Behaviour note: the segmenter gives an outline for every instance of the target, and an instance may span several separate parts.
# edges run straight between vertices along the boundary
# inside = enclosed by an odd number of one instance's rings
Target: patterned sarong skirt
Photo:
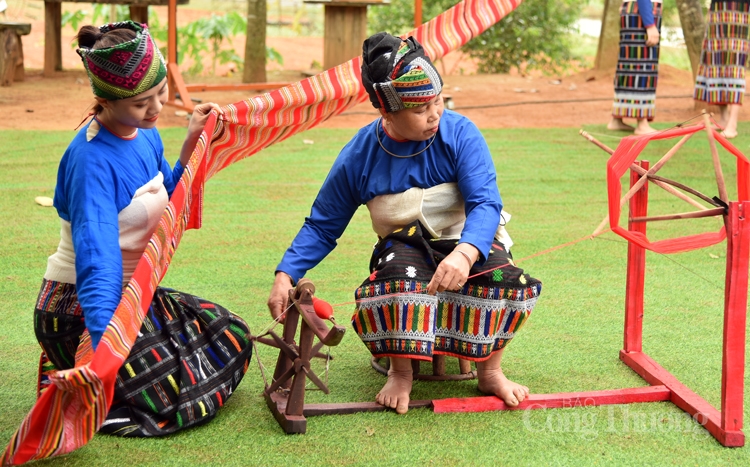
[[[649,121],[653,120],[655,112],[656,89],[658,74],[659,44],[652,46],[646,46],[647,33],[639,14],[637,1],[627,1],[622,4],[620,12],[621,25],[620,30],[619,57],[614,82],[615,94],[612,115],[618,118],[628,117],[640,119],[645,118]],[[656,26],[661,31],[662,3],[653,2],[653,13]]]
[[[356,309],[352,322],[355,331],[375,357],[399,357],[430,361],[435,354],[453,356],[475,361],[486,360],[494,352],[504,348],[528,318],[541,291],[541,282],[529,276],[514,265],[510,255],[501,244],[495,243],[485,264],[472,266],[469,279],[460,291],[427,294],[426,289],[438,264],[456,247],[456,240],[431,239],[418,221],[385,237],[375,246],[370,265],[371,276],[355,291]]]
[[[748,22],[750,6],[750,1],[712,1],[708,15],[700,62],[694,92],[694,99],[717,105],[742,104],[746,88],[745,77],[745,68],[750,48]]]
[[[166,435],[211,420],[234,392],[246,372],[252,351],[248,327],[243,320],[219,305],[185,293],[158,287],[129,356],[118,372],[113,403],[99,432],[117,435],[142,437]],[[57,370],[75,367],[76,353],[90,343],[74,285],[44,280],[35,308],[34,325],[36,336],[43,350],[40,366],[40,392],[44,390],[45,375]]]

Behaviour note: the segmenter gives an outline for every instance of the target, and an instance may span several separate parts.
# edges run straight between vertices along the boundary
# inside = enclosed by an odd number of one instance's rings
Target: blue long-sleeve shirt
[[[380,195],[400,193],[412,187],[427,188],[450,182],[456,182],[465,201],[466,222],[459,241],[472,244],[480,251],[480,261],[485,261],[499,223],[502,204],[496,182],[496,171],[486,142],[477,128],[469,119],[449,110],[444,110],[435,140],[427,151],[411,158],[399,158],[388,155],[380,146],[376,135],[377,131],[384,146],[393,153],[404,155],[413,154],[426,146],[427,142],[398,142],[387,136],[378,120],[362,128],[342,150],[333,165],[314,202],[310,214],[276,269],[287,273],[296,282],[333,250],[358,207]]]
[[[653,13],[653,6],[651,0],[637,0],[638,6],[639,15],[641,18],[644,28],[650,27],[655,24]]]
[[[178,161],[172,170],[164,156],[163,145],[157,129],[139,129],[135,139],[118,138],[103,126],[91,141],[86,141],[86,133],[91,122],[80,130],[63,155],[59,166],[54,201],[59,216],[70,223],[75,254],[76,287],[79,302],[83,310],[84,319],[95,348],[121,299],[123,275],[122,256],[119,241],[118,213],[131,203],[136,191],[162,172],[166,189],[170,196],[184,170]]]

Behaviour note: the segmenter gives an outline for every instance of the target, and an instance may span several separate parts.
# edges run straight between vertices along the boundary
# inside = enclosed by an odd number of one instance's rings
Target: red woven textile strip
[[[90,363],[59,374],[51,379],[52,383],[25,418],[7,447],[2,460],[2,465],[16,465],[31,461],[68,453],[85,445],[101,425],[112,402],[116,374],[129,353],[156,288],[165,274],[184,231],[188,228],[200,228],[203,188],[205,182],[220,170],[273,144],[312,127],[366,99],[366,93],[360,83],[360,57],[315,76],[283,88],[224,107],[226,121],[217,121],[215,115],[210,118],[179,185],[175,190],[156,230]],[[459,47],[497,22],[517,7],[523,0],[466,0],[408,34],[417,37],[434,60]]]
[[[664,254],[669,254],[688,251],[709,246],[723,241],[726,237],[724,226],[717,232],[692,235],[652,242],[642,233],[630,231],[618,225],[621,211],[620,202],[622,191],[620,179],[630,167],[650,141],[675,138],[700,131],[705,131],[705,124],[692,125],[644,135],[628,136],[622,140],[608,161],[607,170],[608,201],[610,225],[612,231],[629,241],[649,250]],[[739,201],[747,201],[750,194],[747,176],[750,168],[747,158],[725,138],[719,133],[711,129],[716,141],[737,159],[737,188]]]

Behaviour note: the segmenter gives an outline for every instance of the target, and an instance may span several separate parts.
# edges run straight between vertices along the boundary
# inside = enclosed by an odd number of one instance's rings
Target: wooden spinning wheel
[[[612,231],[628,240],[628,261],[625,308],[624,345],[619,358],[648,382],[652,390],[667,389],[664,400],[671,401],[698,421],[725,447],[744,446],[743,416],[748,270],[750,263],[750,193],[748,179],[750,164],[744,155],[711,126],[708,116],[704,112],[702,124],[647,135],[624,138],[616,150],[612,150],[584,132],[583,136],[612,155],[607,165],[609,221]],[[686,386],[644,352],[642,346],[646,250],[667,254],[701,248],[718,243],[725,239],[727,243],[722,361],[721,406],[718,410]],[[692,135],[701,131],[707,133],[719,196],[709,197],[679,183],[654,175],[667,162]],[[718,232],[711,232],[652,242],[646,237],[646,226],[649,221],[721,216],[724,224]],[[698,211],[659,216],[648,216],[648,181],[697,207]],[[737,159],[737,185],[738,201],[729,201],[716,145],[716,141]],[[664,157],[651,167],[647,161],[635,161],[650,140],[683,137]],[[631,171],[631,189],[621,198],[620,178],[627,170]],[[618,226],[620,210],[626,203],[630,204],[628,229]],[[682,193],[687,192],[714,207],[709,208]],[[595,234],[602,230],[601,224]]]
[[[624,138],[615,150],[609,148],[584,131],[580,134],[612,155],[607,165],[608,202],[609,214],[595,230],[593,235],[600,234],[608,223],[613,232],[646,249],[665,254],[681,252],[709,246],[723,241],[726,237],[725,226],[717,232],[692,235],[652,243],[640,229],[626,229],[619,226],[620,210],[650,181],[656,186],[695,207],[698,210],[658,216],[633,216],[631,211],[629,222],[640,223],[681,219],[693,219],[707,217],[726,216],[728,208],[728,197],[716,143],[718,141],[723,148],[737,159],[737,189],[739,201],[750,199],[750,185],[748,181],[748,161],[743,154],[718,132],[712,128],[708,115],[703,113],[703,124],[675,128],[651,134]],[[705,132],[708,140],[719,196],[710,197],[684,184],[655,175],[678,151],[692,136],[700,132]],[[634,162],[651,141],[676,138],[682,137],[655,165],[646,167]],[[625,195],[621,196],[621,177],[629,170],[634,171],[639,177]]]
[[[310,360],[324,346],[337,346],[341,341],[345,332],[345,327],[335,324],[330,330],[316,313],[313,303],[315,288],[312,282],[306,279],[301,279],[296,287],[289,292],[290,307],[286,313],[282,338],[271,330],[268,332],[280,350],[272,384],[266,386],[264,393],[267,404],[286,433],[306,433],[306,420],[303,413],[306,381],[309,380],[325,393],[329,393],[328,387],[311,369]],[[300,328],[298,345],[295,341],[298,324]],[[315,337],[319,339],[318,344],[313,344]]]

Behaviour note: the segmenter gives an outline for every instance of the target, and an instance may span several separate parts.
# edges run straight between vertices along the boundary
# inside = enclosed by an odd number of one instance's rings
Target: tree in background
[[[705,24],[704,20],[707,6],[702,0],[671,0],[676,2],[676,7],[678,11],[685,41],[690,59],[694,79],[697,74],[701,53],[703,37],[705,32]]]
[[[541,69],[550,71],[564,66],[572,57],[569,31],[580,15],[582,7],[587,4],[589,0],[525,0],[519,7],[502,20],[464,46],[462,50],[478,60],[480,73],[505,73],[514,68],[521,70],[528,69]],[[398,35],[413,28],[414,12],[414,0],[391,0],[390,6],[370,9],[368,13],[368,24],[371,32],[385,31]],[[423,3],[423,21],[428,21],[443,11],[457,4],[460,0],[433,0]]]
[[[266,71],[266,33],[267,11],[267,0],[247,0],[247,23],[243,75],[242,81],[245,83],[262,82],[267,82]]]

